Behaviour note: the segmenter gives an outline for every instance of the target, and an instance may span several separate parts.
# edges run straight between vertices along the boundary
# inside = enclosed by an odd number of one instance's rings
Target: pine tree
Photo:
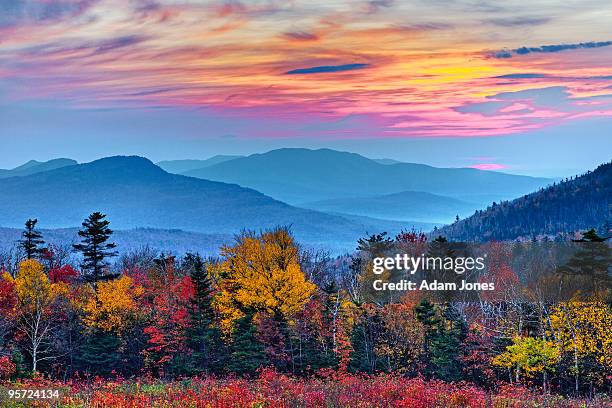
[[[232,352],[227,367],[230,371],[239,374],[253,375],[259,367],[265,364],[266,360],[263,346],[256,337],[256,328],[253,322],[253,314],[250,312],[243,317],[237,320],[233,335]]]
[[[86,334],[84,345],[81,346],[81,351],[76,360],[77,370],[89,373],[95,373],[96,375],[109,376],[115,371],[121,368],[120,341],[119,337],[114,332],[108,332],[97,329]]]
[[[73,245],[76,250],[82,252],[83,256],[83,260],[81,267],[86,276],[86,280],[94,283],[104,278],[108,279],[114,277],[110,275],[103,276],[105,271],[108,266],[106,259],[117,255],[117,252],[112,250],[117,246],[113,243],[107,242],[113,232],[108,226],[111,223],[105,219],[105,215],[99,212],[94,212],[82,223],[83,229],[78,232],[79,236],[82,237],[82,243]]]
[[[199,255],[188,254],[185,260],[192,265],[191,279],[194,286],[194,296],[191,302],[190,315],[191,324],[187,332],[189,346],[192,351],[192,361],[191,365],[193,370],[198,373],[203,372],[212,372],[219,371],[221,367],[223,346],[220,330],[215,325],[215,313],[213,307],[213,293],[212,282],[202,259]]]
[[[420,303],[415,309],[417,320],[421,322],[425,329],[425,336],[424,349],[426,355],[431,347],[431,342],[435,335],[439,324],[439,319],[436,312],[435,306],[429,300],[425,298]]]
[[[22,234],[22,238],[19,242],[19,247],[23,249],[26,255],[26,259],[31,259],[42,253],[43,249],[41,247],[45,242],[42,238],[42,234],[35,229],[37,223],[37,219],[28,219],[25,224],[25,229]]]
[[[441,314],[438,308],[425,298],[416,309],[417,318],[425,327],[424,359],[427,366],[426,374],[446,381],[456,381],[461,379],[462,367],[460,357],[461,346],[467,335],[467,325],[462,317],[453,305],[448,302]]]
[[[359,371],[363,372],[374,373],[385,368],[377,352],[376,347],[385,331],[384,326],[379,310],[373,308],[369,310],[364,310],[365,313],[361,316],[360,320],[354,327],[351,336],[351,345],[353,350],[350,355],[351,360],[349,366],[352,371]]]
[[[569,285],[576,290],[582,290],[585,294],[592,293],[599,290],[612,290],[612,278],[608,271],[609,267],[612,263],[612,253],[610,248],[605,241],[609,238],[599,236],[594,229],[592,229],[583,233],[581,239],[573,240],[578,249],[565,265],[558,268],[558,272],[566,277],[569,281]]]
[[[456,381],[461,380],[463,366],[460,357],[462,345],[467,336],[468,330],[467,324],[461,315],[451,303],[447,303],[443,313],[443,325],[440,329],[439,334],[434,342],[434,346],[432,349],[432,361],[435,367],[435,373],[436,377],[446,381]]]

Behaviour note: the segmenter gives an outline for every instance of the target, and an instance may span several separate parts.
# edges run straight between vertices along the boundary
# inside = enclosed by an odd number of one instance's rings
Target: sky
[[[606,0],[496,0],[368,0],[252,1],[0,0],[0,168],[11,168],[28,160],[70,157],[83,162],[114,154],[141,154],[154,160],[209,157],[216,154],[247,154],[282,147],[330,147],[380,157],[452,167],[473,167],[521,174],[564,176],[581,172],[611,159],[612,141],[612,3]]]

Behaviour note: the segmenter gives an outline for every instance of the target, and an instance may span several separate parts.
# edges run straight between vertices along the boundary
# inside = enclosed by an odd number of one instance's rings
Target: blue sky
[[[31,160],[65,156],[84,161],[115,154],[140,154],[155,160],[179,158],[204,158],[217,154],[248,154],[287,146],[336,148],[381,157],[453,167],[469,166],[525,174],[561,176],[583,171],[611,158],[612,143],[612,3],[606,0],[523,1],[451,0],[341,0],[337,1],[219,0],[0,0],[0,137],[3,169]]]

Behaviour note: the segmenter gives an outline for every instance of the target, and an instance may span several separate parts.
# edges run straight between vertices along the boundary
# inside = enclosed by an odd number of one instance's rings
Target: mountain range
[[[31,160],[22,165],[12,169],[0,169],[0,178],[4,178],[20,176],[25,176],[33,174],[77,164],[75,160],[64,158],[59,158],[43,162],[40,162],[35,160]]]
[[[207,159],[201,160],[190,159],[178,160],[169,160],[157,162],[156,164],[167,172],[179,174],[185,172],[193,170],[205,168],[222,162],[244,157],[239,155],[216,155]]]
[[[406,163],[382,164],[357,154],[326,149],[313,150],[298,148],[285,148],[226,161],[199,169],[187,171],[184,175],[218,181],[234,183],[255,189],[280,200],[293,204],[329,199],[390,194],[405,191],[418,191],[464,199],[471,197],[473,202],[480,202],[482,196],[491,196],[498,200],[516,197],[533,191],[552,182],[552,180],[469,168],[438,168],[422,164]]]
[[[244,229],[260,230],[282,225],[290,225],[299,240],[313,246],[324,246],[333,249],[353,247],[356,239],[368,232],[378,231],[381,227],[381,222],[367,218],[347,217],[294,207],[274,199],[254,190],[233,184],[205,180],[168,173],[145,158],[117,156],[25,176],[0,179],[0,189],[2,196],[0,203],[0,227],[21,227],[26,219],[36,216],[43,228],[61,228],[78,226],[91,211],[101,211],[107,214],[115,229],[151,228],[164,229],[175,229],[212,234],[235,234]],[[406,222],[396,224],[396,231],[421,225]],[[390,226],[388,221],[383,221],[386,227]]]
[[[198,169],[185,171],[183,175],[230,183],[234,183],[257,190],[276,199],[298,206],[303,206],[321,211],[332,211],[376,217],[407,219],[413,214],[420,214],[420,220],[431,222],[451,222],[456,215],[472,213],[494,201],[516,198],[549,184],[554,180],[466,168],[438,168],[426,165],[391,161],[387,159],[373,160],[357,154],[325,149],[314,150],[298,148],[285,148],[224,161]],[[392,201],[408,199],[412,193],[414,200],[403,202]],[[403,193],[395,198],[389,195]],[[390,206],[386,209],[380,210],[380,206]],[[429,197],[418,193],[430,193]]]
[[[469,241],[512,240],[520,238],[530,239],[534,237],[545,236],[554,237],[563,234],[571,234],[593,228],[600,229],[603,234],[609,235],[612,218],[612,162],[608,162],[580,176],[570,178],[514,200],[495,203],[483,211],[478,211],[468,218],[458,221],[435,232],[453,240]]]
[[[335,252],[351,250],[358,238],[366,234],[387,231],[392,234],[404,229],[416,228],[426,231],[451,221],[457,216],[464,218],[436,231],[454,240],[499,240],[576,231],[598,226],[610,220],[612,173],[612,163],[604,164],[592,172],[557,183],[550,180],[473,169],[437,168],[425,165],[368,159],[360,155],[324,149],[279,149],[267,153],[248,156],[216,156],[206,160],[167,161],[156,164],[139,156],[114,156],[83,164],[68,159],[57,159],[46,162],[31,161],[14,169],[0,171],[0,226],[5,228],[0,240],[15,233],[29,217],[39,218],[41,227],[60,237],[75,236],[75,229],[90,212],[99,211],[106,213],[114,229],[122,231],[125,240],[166,248],[163,243],[181,249],[215,245],[244,229],[260,230],[282,225],[290,225],[298,240],[308,246],[323,247]],[[487,207],[483,203],[486,197],[507,197],[520,197],[513,200],[497,199]],[[183,174],[174,174],[159,167],[175,171],[185,170]]]

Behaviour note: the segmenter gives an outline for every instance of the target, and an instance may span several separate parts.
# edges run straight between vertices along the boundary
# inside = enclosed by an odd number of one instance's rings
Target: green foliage
[[[266,363],[264,347],[259,341],[256,336],[257,330],[253,322],[253,313],[249,313],[237,320],[232,335],[231,354],[226,368],[231,372],[243,375],[253,375],[262,366]]]
[[[83,344],[76,358],[76,362],[77,370],[86,373],[104,376],[110,376],[113,372],[118,371],[122,368],[121,362],[120,347],[121,343],[119,338],[115,333],[101,330],[93,330],[86,333]]]
[[[442,310],[424,298],[416,309],[417,318],[425,327],[424,361],[427,368],[427,374],[433,377],[448,381],[456,381],[462,378],[461,346],[467,335],[467,326],[465,321],[452,304],[446,304]]]
[[[31,259],[38,256],[43,252],[44,248],[40,247],[46,242],[42,238],[42,234],[36,230],[37,219],[28,219],[25,224],[25,229],[22,234],[22,238],[19,242],[19,246],[25,253],[27,259]]]
[[[113,232],[109,227],[110,222],[105,219],[105,215],[99,212],[93,212],[82,224],[83,229],[77,233],[82,239],[82,243],[73,245],[74,249],[81,252],[83,256],[82,268],[87,280],[91,282],[96,282],[103,278],[103,274],[108,266],[107,258],[117,256],[117,252],[113,249],[117,246],[111,242],[107,242],[111,236]]]
[[[187,344],[191,351],[191,360],[189,364],[194,373],[204,373],[217,372],[221,370],[223,361],[223,344],[221,340],[221,332],[216,321],[215,312],[213,306],[213,290],[211,278],[200,255],[187,254],[187,261],[192,265],[191,280],[194,286],[194,293],[189,311],[190,323],[186,333],[188,338]]]

